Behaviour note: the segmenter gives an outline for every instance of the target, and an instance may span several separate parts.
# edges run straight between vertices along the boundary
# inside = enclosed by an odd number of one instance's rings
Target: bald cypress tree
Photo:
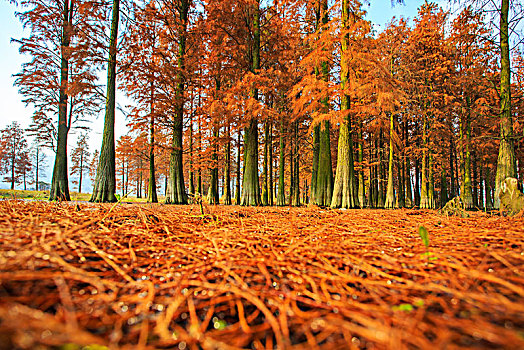
[[[344,94],[341,99],[341,111],[347,111],[347,114],[341,123],[338,143],[337,164],[336,175],[331,203],[331,207],[336,208],[340,207],[345,208],[354,208],[359,205],[357,183],[354,170],[354,152],[351,121],[349,109],[350,109],[350,97]],[[349,32],[342,37],[341,48],[341,80],[342,90],[349,82],[349,42]],[[342,0],[342,30],[347,31],[354,20],[349,0]]]
[[[255,206],[261,204],[261,199],[258,170],[258,121],[255,119],[250,119],[244,133],[244,171],[241,201],[241,205],[248,205]],[[251,11],[250,21],[252,37],[249,41],[251,45],[250,49],[252,60],[250,69],[255,75],[260,68],[260,4],[258,0],[250,7]],[[259,100],[258,91],[255,87],[252,92],[252,98]]]
[[[101,151],[92,196],[90,202],[116,202],[115,192],[116,190],[115,157],[115,144],[114,135],[115,113],[116,74],[117,42],[118,34],[119,14],[120,0],[113,0],[109,52],[107,83],[107,89],[105,113],[103,137]]]
[[[516,177],[517,173],[516,168],[516,160],[513,136],[513,125],[511,111],[511,84],[509,34],[509,0],[501,0],[500,19],[500,33],[501,63],[500,86],[500,140],[498,157],[495,184],[497,194],[500,190],[500,186],[503,180],[508,177]],[[495,194],[495,208],[499,208],[500,204],[499,198]]]

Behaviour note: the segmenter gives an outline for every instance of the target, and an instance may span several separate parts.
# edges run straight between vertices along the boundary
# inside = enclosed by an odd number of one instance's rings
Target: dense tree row
[[[32,128],[59,114],[58,127],[46,133],[39,129],[38,136],[57,149],[51,199],[68,199],[66,141],[71,125],[96,113],[103,94],[95,79],[97,70],[107,69],[104,137],[101,152],[86,164],[88,154],[80,150],[75,156],[80,183],[85,169],[97,167],[92,201],[115,201],[116,189],[158,202],[157,192],[162,188],[168,203],[187,204],[189,195],[205,194],[211,204],[274,205],[301,205],[307,203],[335,207],[437,207],[459,194],[468,208],[497,206],[495,193],[501,180],[509,176],[523,178],[522,125],[523,60],[517,45],[510,58],[509,35],[511,30],[508,0],[502,0],[496,41],[484,14],[467,6],[454,18],[433,3],[424,3],[410,26],[404,19],[394,20],[380,33],[374,32],[358,1],[296,0],[261,1],[257,0],[217,1],[163,0],[129,4],[114,0],[110,9],[106,3],[74,1],[30,0],[21,18],[32,30],[30,39],[18,41],[22,50],[33,57],[16,79],[27,101],[37,107]],[[129,132],[114,144],[115,93],[118,88],[133,101],[127,112]],[[44,35],[47,25],[55,30],[55,35]]]
[[[47,156],[45,152],[45,148],[37,137],[29,146],[27,139],[33,135],[32,129],[26,130],[22,129],[16,120],[0,131],[0,174],[4,175],[3,181],[9,183],[11,189],[15,189],[17,184],[22,184],[24,189],[46,190],[50,185],[43,180],[44,175],[47,171]],[[80,134],[76,145],[71,154],[71,165],[70,172],[73,184],[78,186],[77,191],[82,193],[82,181],[93,166],[88,144],[88,138],[86,134]]]

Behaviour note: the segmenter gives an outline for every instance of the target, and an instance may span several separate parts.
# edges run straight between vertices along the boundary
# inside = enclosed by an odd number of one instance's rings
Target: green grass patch
[[[49,195],[49,191],[42,191],[20,190],[10,190],[0,189],[0,198],[15,199],[33,199],[44,200],[48,199]]]
[[[49,191],[18,190],[12,190],[0,189],[0,198],[7,199],[17,199],[40,200],[49,200]],[[72,201],[88,201],[91,197],[91,193],[86,193],[70,192],[70,197]],[[127,197],[122,200],[122,202],[141,203],[145,203],[147,202],[146,198]],[[160,204],[166,199],[162,196],[158,197]]]

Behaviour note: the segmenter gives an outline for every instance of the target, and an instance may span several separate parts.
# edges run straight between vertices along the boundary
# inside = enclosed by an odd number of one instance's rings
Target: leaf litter
[[[321,210],[317,208],[206,206],[204,216],[198,206],[75,204],[0,200],[0,338],[0,349],[78,349],[84,348],[137,349],[294,349],[509,348],[524,348],[524,219],[473,213],[470,218],[443,217],[430,210]],[[420,240],[419,227],[427,230],[427,246]]]

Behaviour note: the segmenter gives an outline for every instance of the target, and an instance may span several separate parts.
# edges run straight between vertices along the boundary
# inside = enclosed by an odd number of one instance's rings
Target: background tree
[[[71,176],[78,176],[78,180],[74,180],[73,183],[78,185],[78,192],[82,194],[82,184],[83,176],[88,170],[88,164],[90,155],[88,143],[88,138],[87,134],[81,134],[78,138],[76,147],[73,150],[71,154]]]
[[[88,174],[92,183],[94,183],[94,182],[96,178],[96,172],[98,167],[99,157],[99,151],[95,150],[92,155],[91,159],[89,160],[88,167]]]
[[[0,168],[4,175],[4,182],[11,182],[11,189],[15,190],[15,184],[25,179],[26,172],[31,168],[29,160],[27,140],[26,141],[23,129],[20,128],[19,124],[15,121],[0,131],[3,142],[3,148],[2,157],[0,161]]]
[[[34,105],[33,123],[29,129],[38,138],[40,143],[54,149],[56,153],[50,196],[50,200],[61,199],[69,200],[67,157],[67,140],[69,131],[74,121],[79,121],[91,114],[98,113],[98,101],[95,83],[96,77],[94,66],[90,65],[87,58],[91,56],[93,47],[90,35],[92,31],[90,27],[91,19],[99,17],[96,13],[97,6],[85,6],[83,1],[66,0],[62,1],[39,1],[27,0],[20,4],[26,11],[17,14],[25,27],[31,30],[30,37],[16,41],[20,46],[20,53],[31,55],[32,61],[23,64],[21,73],[16,75],[15,85],[19,86],[21,94],[25,96],[24,103]],[[58,123],[50,122],[58,113]]]
[[[31,156],[34,167],[34,174],[35,178],[34,180],[35,186],[35,190],[38,191],[40,190],[40,175],[44,166],[46,165],[46,161],[47,155],[43,151],[43,147],[39,144],[38,139],[34,141],[31,152]]]

